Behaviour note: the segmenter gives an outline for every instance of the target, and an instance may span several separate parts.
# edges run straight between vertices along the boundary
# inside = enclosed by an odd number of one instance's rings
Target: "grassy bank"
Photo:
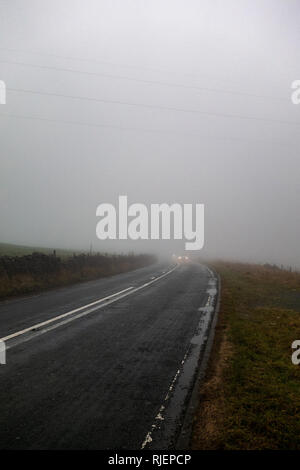
[[[222,282],[221,304],[219,320],[209,367],[206,378],[199,392],[199,407],[195,417],[192,444],[192,449],[300,449],[300,366],[293,365],[291,361],[291,343],[296,339],[300,339],[300,273],[293,273],[270,267],[231,263],[218,263],[213,266],[220,274]]]
[[[85,281],[129,271],[135,269],[148,265],[154,262],[154,257],[147,255],[107,255],[95,254],[91,255],[83,254],[61,257],[56,254],[33,253],[25,256],[0,256],[0,299],[25,294],[37,292],[50,288],[63,286],[82,281]]]

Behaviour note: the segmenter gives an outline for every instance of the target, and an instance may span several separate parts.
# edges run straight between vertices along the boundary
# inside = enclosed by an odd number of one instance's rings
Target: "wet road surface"
[[[116,276],[0,303],[0,337],[5,339],[7,350],[6,365],[0,365],[0,449],[110,449],[173,448],[196,371],[199,352],[205,341],[213,312],[216,283],[213,273],[201,264],[190,264],[176,266],[159,264]]]

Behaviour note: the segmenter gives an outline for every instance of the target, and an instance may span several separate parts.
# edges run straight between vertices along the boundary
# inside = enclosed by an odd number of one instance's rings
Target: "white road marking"
[[[181,362],[180,367],[177,371],[168,389],[167,393],[161,406],[154,420],[154,422],[151,427],[151,429],[147,434],[141,446],[141,450],[143,450],[146,446],[152,442],[153,438],[152,439],[152,434],[156,428],[160,429],[160,424],[164,419],[164,412],[166,408],[166,403],[169,399],[174,388],[179,375],[180,375],[181,371],[189,353],[190,347],[191,346],[189,346]]]
[[[80,311],[84,309],[105,301],[117,295],[121,294],[126,291],[133,289],[133,287],[130,287],[123,290],[93,302],[88,304],[60,315],[52,318],[46,321],[39,323],[27,328],[11,334],[5,337],[1,338],[2,341],[6,341],[31,331],[37,329],[54,322],[58,320],[66,317]]]
[[[31,326],[22,330],[18,331],[0,339],[0,341],[6,341],[44,327],[45,326],[58,321],[58,323],[49,328],[47,328],[42,332],[46,332],[59,326],[70,322],[76,319],[86,315],[96,310],[104,307],[119,300],[140,290],[150,285],[166,276],[174,271],[177,267],[176,265],[175,267],[151,281],[146,283],[141,286],[134,288],[132,286],[110,295],[78,308],[57,316],[45,321]],[[71,315],[73,316],[67,320],[60,322],[59,321]],[[87,310],[74,316],[75,312],[79,312],[86,309]]]

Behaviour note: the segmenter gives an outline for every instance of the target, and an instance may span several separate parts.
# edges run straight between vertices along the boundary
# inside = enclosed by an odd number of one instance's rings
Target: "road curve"
[[[0,337],[5,339],[7,350],[7,363],[0,366],[0,449],[117,449],[172,448],[175,444],[197,367],[200,352],[204,346],[213,314],[217,284],[212,272],[203,265],[191,263],[177,267],[159,264],[111,277],[0,303]]]

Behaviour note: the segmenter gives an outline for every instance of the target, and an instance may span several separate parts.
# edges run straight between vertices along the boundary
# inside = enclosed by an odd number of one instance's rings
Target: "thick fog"
[[[162,253],[183,252],[185,241],[99,241],[96,236],[96,207],[103,202],[117,204],[118,195],[128,195],[128,203],[203,203],[205,207],[205,244],[199,255],[220,258],[279,263],[300,267],[299,231],[300,225],[299,197],[300,167],[299,149],[300,107],[291,103],[291,83],[300,77],[300,4],[298,0],[119,0],[1,0],[0,5],[0,78],[7,86],[6,105],[0,105],[0,196],[0,241],[26,245],[83,249],[123,252],[130,250]]]

